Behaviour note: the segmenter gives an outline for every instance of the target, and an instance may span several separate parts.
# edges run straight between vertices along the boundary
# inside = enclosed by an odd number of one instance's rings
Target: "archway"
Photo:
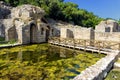
[[[35,43],[36,41],[36,25],[35,24],[31,24],[30,27],[30,43]]]

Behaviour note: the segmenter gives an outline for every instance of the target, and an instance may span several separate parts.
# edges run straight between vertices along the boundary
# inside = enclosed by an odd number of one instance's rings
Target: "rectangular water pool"
[[[20,46],[19,46],[11,48],[6,48],[0,49],[0,80],[21,80],[67,80],[72,79],[82,71],[86,68],[94,64],[101,58],[105,56],[106,55],[94,53],[89,53],[81,51],[69,49],[67,48],[63,48],[59,46],[56,46],[48,44],[32,44],[34,45]]]

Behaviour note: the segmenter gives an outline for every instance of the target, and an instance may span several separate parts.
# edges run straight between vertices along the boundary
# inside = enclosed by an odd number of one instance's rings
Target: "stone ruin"
[[[105,21],[101,21],[97,26],[96,24],[95,30],[91,28],[87,28],[79,26],[73,25],[71,26],[73,27],[69,27],[61,28],[60,35],[61,38],[69,38],[80,39],[91,40],[95,40],[100,41],[98,40],[103,41],[107,41],[120,42],[120,27],[118,23],[113,20],[107,20]]]
[[[95,27],[95,31],[100,32],[120,32],[120,27],[118,23],[116,21],[112,20],[105,20],[107,21],[102,21]]]
[[[26,5],[28,4],[20,6],[10,9],[8,9],[10,12],[9,16],[11,16],[7,18],[3,17],[3,15],[4,14],[0,13],[1,18],[0,16],[0,35],[1,37],[5,37],[5,39],[6,41],[15,40],[19,43],[23,44],[34,43],[38,43],[45,42],[47,41],[49,36],[52,36],[51,31],[53,31],[44,17],[45,13],[44,10],[39,7],[31,5]],[[0,12],[2,10],[1,8],[5,8],[4,7],[0,7],[0,8]],[[7,11],[2,11],[3,13]]]
[[[54,36],[65,38],[85,39],[94,40],[114,41],[115,41],[119,42],[120,38],[120,27],[118,23],[113,20],[111,20],[101,21],[100,24],[96,25],[95,30],[91,28],[86,28],[79,26],[67,23],[60,21],[56,21],[52,19],[47,18],[47,19],[44,18],[45,12],[39,7],[31,5],[24,5],[16,7],[11,7],[3,2],[0,2],[0,37],[5,37],[6,42],[7,41],[14,40],[18,41],[18,43],[24,44],[33,43],[37,43],[46,42],[47,41],[49,37]]]

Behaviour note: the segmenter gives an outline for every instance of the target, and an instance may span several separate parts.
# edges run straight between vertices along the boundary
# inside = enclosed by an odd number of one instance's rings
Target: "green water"
[[[48,44],[33,44],[35,45],[21,46],[10,48],[5,48],[0,50],[0,80],[69,80],[73,78],[86,68],[94,64],[101,58],[105,56],[106,55],[100,54],[90,53],[79,51],[77,51],[69,49],[56,46],[55,46]]]

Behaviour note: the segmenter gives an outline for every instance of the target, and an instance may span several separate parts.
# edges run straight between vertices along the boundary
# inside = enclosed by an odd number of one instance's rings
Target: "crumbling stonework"
[[[109,33],[107,32],[95,32],[95,40],[108,41],[116,42],[120,42],[120,33],[118,32]]]
[[[120,27],[117,22],[116,22],[113,20],[107,20],[105,21],[101,21],[100,24],[98,24],[95,28],[96,32],[120,32]]]
[[[101,23],[96,26],[95,33],[95,40],[109,41],[115,42],[119,42],[120,40],[120,27],[118,23],[113,20],[108,20],[106,21],[101,21]]]
[[[69,38],[80,39],[93,40],[94,40],[95,36],[94,35],[94,30],[91,28],[86,28],[78,26],[74,26],[70,28],[61,28],[61,33],[60,37],[63,38]]]
[[[71,29],[70,27],[62,28],[61,29],[60,33],[61,31],[61,33],[60,37],[63,38],[69,38],[82,39],[89,40],[106,41],[119,42],[120,40],[120,28],[117,22],[116,22],[112,20],[109,20],[105,21],[99,22],[101,23],[97,25],[95,30],[94,30],[91,28],[86,28],[79,26],[72,25]],[[70,37],[70,34],[71,36],[75,36],[74,37]],[[109,26],[109,30],[108,28]],[[68,34],[69,36],[67,36]],[[69,30],[71,31],[68,31]]]
[[[3,6],[6,4],[2,2],[0,2],[0,8],[3,8],[8,9],[10,12],[7,13],[7,15],[5,14],[5,18],[3,14],[5,12],[1,10],[3,9],[0,9],[2,12],[2,14],[0,11],[0,15],[3,15],[1,16],[0,17],[0,37],[5,37],[6,41],[15,40],[22,44],[26,44],[31,42],[32,43],[38,43],[47,41],[50,36],[52,36],[66,38],[84,39],[95,40],[117,41],[117,43],[120,39],[119,32],[120,32],[120,28],[117,22],[116,22],[112,20],[103,21],[95,27],[95,30],[94,30],[91,28],[82,28],[84,27],[74,25],[60,21],[56,21],[51,19],[46,19],[44,18],[45,12],[39,7],[38,7],[31,5],[24,5],[13,8],[8,6],[9,5]],[[8,14],[10,16],[8,17],[6,19],[6,17]],[[8,11],[4,11],[6,12]]]
[[[52,36],[59,37],[60,37],[61,32],[61,28],[65,29],[64,28],[66,29],[69,28],[73,28],[73,25],[72,24],[61,21],[56,21],[52,19],[48,18],[47,20],[49,24],[54,30],[51,31]],[[72,34],[71,32],[70,34]],[[64,33],[63,34],[64,36]]]
[[[19,6],[11,9],[11,15],[10,13],[11,18],[3,19],[1,19],[0,30],[1,34],[0,36],[4,36],[6,40],[7,41],[14,40],[18,41],[18,43],[24,44],[33,43],[37,43],[46,42],[48,38],[49,37],[51,32],[49,32],[53,30],[52,29],[46,21],[45,23],[44,17],[45,13],[44,10],[43,10],[39,7],[31,5],[21,5],[23,6]]]

